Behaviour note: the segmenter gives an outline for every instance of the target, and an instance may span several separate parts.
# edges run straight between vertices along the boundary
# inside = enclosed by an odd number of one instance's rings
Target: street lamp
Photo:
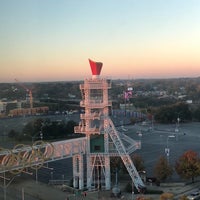
[[[168,135],[166,143],[167,143],[167,147],[165,148],[165,152],[167,156],[167,160],[169,164],[169,158],[170,150],[168,146],[170,145],[168,145],[169,141],[169,138],[175,138],[175,136],[173,135]]]
[[[178,125],[177,123],[178,127],[179,127],[180,118],[178,116],[177,121]]]
[[[153,131],[154,129],[154,123],[153,125],[154,121],[154,115],[152,115],[151,121],[151,125],[150,130]]]
[[[131,199],[133,200],[134,198],[134,185],[132,180],[132,196],[131,194],[132,198]]]

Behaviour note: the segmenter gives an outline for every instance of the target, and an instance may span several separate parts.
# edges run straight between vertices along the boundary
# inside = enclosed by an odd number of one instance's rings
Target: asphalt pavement
[[[115,198],[111,197],[111,191],[86,191],[86,197],[83,192],[71,192],[63,191],[61,186],[54,186],[46,184],[27,178],[19,177],[7,188],[6,200],[63,200],[97,200],[95,199],[105,200],[122,199],[131,200],[135,199],[140,196],[144,196],[146,198],[150,198],[153,200],[159,200],[160,196],[159,194],[136,194],[128,193],[124,192],[124,189],[126,182],[121,182],[119,185],[122,191],[122,194],[120,198]],[[178,183],[180,184],[172,183],[159,186],[151,185],[147,185],[147,190],[162,191],[166,193],[171,193],[174,195],[174,199],[176,200],[180,199],[181,196],[186,195],[199,188],[200,188],[200,182],[198,181],[192,184]],[[4,194],[2,191],[0,194],[0,199],[3,199]]]
[[[124,127],[128,130],[126,131],[121,130],[123,133],[136,140],[141,140],[141,149],[135,151],[135,153],[140,155],[144,161],[145,168],[147,177],[151,177],[154,176],[154,167],[160,156],[166,156],[166,157],[171,165],[174,166],[176,162],[179,158],[185,151],[192,150],[196,152],[200,152],[200,137],[199,133],[200,127],[200,123],[184,123],[179,125],[178,132],[175,132],[176,124],[165,125],[159,124],[154,124],[153,130],[150,129],[151,125],[143,126],[139,124],[127,126]],[[169,181],[182,181],[175,172]],[[169,151],[167,155],[166,151],[166,147]],[[139,136],[138,132],[141,132],[141,135]]]
[[[185,151],[190,150],[194,151],[199,152],[200,148],[199,144],[200,142],[200,137],[199,133],[200,127],[200,123],[180,123],[178,128],[178,132],[174,130],[177,128],[176,124],[164,125],[158,124],[154,124],[151,130],[152,124],[148,124],[144,126],[142,124],[128,125],[129,126],[124,125],[124,130],[118,127],[119,131],[127,135],[136,140],[141,140],[142,145],[140,150],[136,150],[135,153],[139,154],[144,161],[146,173],[147,177],[153,177],[154,175],[153,169],[157,161],[160,156],[165,156],[169,160],[170,164],[174,165],[176,161]],[[18,196],[22,195],[22,188],[24,188],[25,195],[29,190],[34,190],[38,194],[44,192],[46,195],[43,196],[50,196],[54,197],[52,193],[47,191],[54,191],[51,186],[43,183],[47,183],[51,179],[60,179],[65,178],[69,179],[72,171],[72,165],[70,160],[64,161],[63,159],[62,163],[52,163],[48,165],[53,166],[54,170],[50,172],[48,169],[39,171],[38,176],[39,174],[38,181],[44,182],[37,185],[34,179],[35,173],[29,183],[28,182],[22,183],[20,191],[18,192]],[[199,182],[194,184],[190,184],[180,187],[181,186],[165,187],[158,187],[164,191],[173,192],[176,196],[189,193],[193,190],[200,187]],[[1,143],[5,145],[5,139],[6,131],[11,127],[12,123],[17,127],[22,125],[26,123],[29,119],[28,117],[25,121],[20,121],[25,119],[19,119],[18,123],[12,119],[9,119],[6,123],[6,120],[0,120],[1,138]],[[172,177],[167,182],[183,182],[175,172]],[[66,194],[59,190],[59,194],[55,193],[57,197],[60,195],[62,196],[58,199],[66,198]],[[124,194],[127,199],[131,199],[130,194]],[[166,147],[170,150],[168,156],[165,151]],[[106,198],[107,200],[109,197],[109,193]],[[141,135],[137,134],[141,131]],[[156,199],[155,195],[152,199]],[[32,185],[26,188],[29,184]],[[41,197],[45,200],[46,197]],[[87,197],[89,200],[89,193]],[[61,116],[55,116],[58,118]],[[42,190],[39,188],[43,188]],[[107,193],[103,193],[104,195]]]

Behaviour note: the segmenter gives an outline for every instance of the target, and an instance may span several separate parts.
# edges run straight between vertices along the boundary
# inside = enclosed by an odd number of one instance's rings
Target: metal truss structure
[[[111,189],[110,156],[120,156],[130,175],[136,188],[138,189],[145,187],[142,180],[139,175],[129,155],[131,153],[137,149],[139,149],[141,146],[140,142],[136,142],[127,136],[118,132],[109,116],[111,109],[112,102],[109,99],[108,89],[112,88],[111,87],[111,81],[101,78],[100,74],[103,64],[99,62],[94,62],[90,59],[89,61],[92,73],[92,78],[88,79],[85,79],[84,84],[80,84],[80,88],[82,95],[82,100],[79,105],[85,109],[85,113],[80,115],[81,121],[77,127],[75,127],[75,133],[81,133],[86,135],[86,152],[87,174],[87,189],[99,188],[103,188],[107,190]],[[78,176],[75,182],[81,189],[83,185],[83,177]],[[83,159],[77,160],[78,163],[82,163]],[[83,171],[79,174],[83,175]],[[76,172],[77,176],[79,171]]]
[[[73,157],[73,156],[85,154],[85,150],[86,138],[79,138],[77,139],[67,140],[49,143],[41,140],[40,141],[36,141],[33,145],[28,145],[20,144],[16,145],[13,149],[0,149],[0,173],[9,172],[13,174],[18,174],[24,171],[28,168],[37,169],[41,168],[44,164],[45,163],[67,158]]]
[[[72,157],[73,163],[73,184],[75,188],[83,189],[86,183],[86,187],[90,190],[96,188],[100,189],[100,188],[108,190],[111,189],[111,180],[110,157],[120,156],[136,188],[139,190],[145,186],[136,169],[129,155],[136,150],[141,148],[141,143],[130,138],[124,134],[118,132],[109,116],[111,109],[112,102],[109,99],[108,91],[111,87],[111,81],[99,77],[103,63],[99,63],[89,60],[93,76],[89,79],[85,79],[84,84],[79,85],[82,93],[82,100],[79,105],[84,108],[85,112],[79,116],[81,120],[78,126],[74,127],[74,132],[85,134],[85,137],[74,139],[55,142],[50,143],[42,141],[38,141],[31,145],[17,144],[12,150],[6,149],[0,149],[0,174],[2,173],[9,172],[14,174],[18,174],[26,170],[27,168],[38,169],[42,167],[44,163]],[[86,181],[83,179],[86,177]],[[86,167],[84,161],[85,159]]]

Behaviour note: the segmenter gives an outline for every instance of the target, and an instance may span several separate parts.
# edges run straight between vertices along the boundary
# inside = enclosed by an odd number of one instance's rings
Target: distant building
[[[187,100],[186,103],[191,104],[194,102],[191,100]]]
[[[17,116],[32,115],[44,114],[48,113],[49,109],[49,108],[45,106],[43,107],[27,108],[23,108],[10,110],[9,114],[7,115],[11,117]]]
[[[136,110],[133,104],[131,103],[127,103],[125,104],[120,104],[120,109],[123,110]]]
[[[6,107],[7,103],[5,102],[0,101],[0,113],[5,112],[6,111]]]

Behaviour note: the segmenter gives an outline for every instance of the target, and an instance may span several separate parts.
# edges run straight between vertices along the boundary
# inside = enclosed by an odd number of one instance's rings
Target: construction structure
[[[21,102],[17,102],[17,108],[10,110],[9,111],[8,116],[10,117],[23,116],[30,115],[43,114],[47,114],[49,110],[48,106],[44,106],[36,107],[33,106],[33,98],[32,89],[30,89],[27,87],[17,79],[14,80],[26,91],[26,103],[28,103],[29,107],[27,108],[22,108],[21,104],[23,103]]]
[[[136,142],[127,136],[118,132],[113,123],[110,117],[112,101],[109,98],[108,90],[111,88],[111,81],[100,77],[101,70],[103,64],[100,62],[95,62],[89,59],[89,61],[92,73],[92,78],[85,79],[84,84],[80,84],[80,88],[82,96],[82,100],[79,105],[85,109],[85,113],[80,115],[81,122],[80,120],[79,126],[75,127],[75,133],[80,133],[85,134],[86,138],[86,168],[87,188],[89,189],[100,188],[108,190],[111,189],[111,178],[110,161],[110,157],[114,156],[120,156],[136,188],[139,190],[145,187],[129,155],[130,154],[141,146],[140,142]],[[84,159],[83,155],[74,156],[73,161],[74,186],[79,188],[83,188],[84,184]]]
[[[0,148],[0,175],[3,174],[4,184],[6,180],[6,173],[15,175],[21,173],[26,173],[29,168],[37,171],[40,168],[46,163],[67,158],[72,158],[73,162],[73,187],[81,190],[87,188],[89,191],[95,189],[101,189],[110,190],[112,186],[111,181],[111,176],[110,161],[111,157],[121,157],[122,160],[137,190],[139,191],[143,190],[145,186],[130,157],[130,154],[136,150],[141,148],[141,143],[132,139],[123,133],[119,132],[112,121],[110,116],[112,103],[109,97],[109,90],[111,87],[111,81],[100,77],[100,73],[102,68],[102,63],[89,60],[92,72],[92,77],[84,80],[84,83],[79,86],[82,94],[82,100],[79,105],[84,108],[85,112],[80,115],[80,121],[79,125],[74,127],[74,133],[84,133],[85,137],[48,143],[43,141],[37,141],[31,145],[26,145],[18,144],[11,150]]]
[[[26,87],[25,85],[20,82],[18,81],[20,80],[15,79],[15,80],[21,87],[25,89],[27,93],[26,96],[26,101],[29,102],[30,106],[30,111],[33,107],[33,99],[32,90]]]

